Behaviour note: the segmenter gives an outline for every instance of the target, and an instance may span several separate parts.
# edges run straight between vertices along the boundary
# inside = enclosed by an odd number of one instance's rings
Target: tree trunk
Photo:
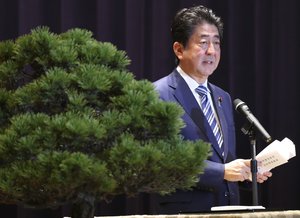
[[[78,199],[72,206],[72,218],[94,218],[95,204],[95,197],[89,194],[84,193],[80,193],[82,194],[79,194]]]

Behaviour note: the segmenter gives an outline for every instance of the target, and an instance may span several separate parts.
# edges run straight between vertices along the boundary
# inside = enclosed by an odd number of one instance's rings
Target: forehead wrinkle
[[[200,34],[199,38],[213,38],[220,39],[220,36],[218,35],[214,35],[212,36],[208,34]]]

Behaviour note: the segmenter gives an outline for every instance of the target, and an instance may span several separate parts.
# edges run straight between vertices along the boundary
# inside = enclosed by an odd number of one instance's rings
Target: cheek
[[[218,65],[219,64],[221,55],[222,54],[218,53],[215,55],[216,65]]]
[[[220,60],[220,56],[216,57],[216,63],[219,64]]]
[[[219,52],[221,51],[217,52],[216,56],[219,62],[221,56],[221,52]]]

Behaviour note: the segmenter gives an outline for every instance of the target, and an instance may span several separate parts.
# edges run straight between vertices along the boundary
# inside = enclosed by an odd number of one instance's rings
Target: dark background
[[[274,139],[282,140],[285,136],[290,138],[296,146],[300,144],[299,117],[300,83],[300,57],[298,53],[300,48],[300,1],[295,0],[168,0],[41,0],[0,0],[0,40],[14,39],[21,35],[29,33],[32,28],[43,25],[48,26],[54,33],[60,33],[75,27],[84,28],[92,31],[96,39],[113,43],[118,49],[125,50],[132,61],[129,70],[139,79],[146,79],[153,81],[170,73],[175,68],[170,35],[170,24],[177,10],[194,5],[202,4],[213,9],[217,15],[221,16],[225,24],[221,63],[210,81],[222,87],[231,94],[233,99],[239,98],[246,102],[251,110]],[[263,185],[259,185],[259,203],[271,210],[294,209],[300,209],[300,176],[299,171],[300,163],[299,158],[295,157],[286,164],[273,170],[273,177]],[[96,215],[148,214],[151,206],[149,195],[142,194],[134,198],[128,199],[124,196],[117,197],[109,204],[101,202],[97,204]],[[38,210],[33,210],[13,205],[0,205],[0,211],[1,217],[25,218],[42,217],[54,218],[69,214],[68,206],[56,209]],[[247,137],[239,130],[245,119],[236,113],[237,138],[238,155],[243,158],[250,158],[250,145]],[[242,191],[242,204],[252,205],[251,192]],[[267,145],[259,139],[257,146],[258,151]]]

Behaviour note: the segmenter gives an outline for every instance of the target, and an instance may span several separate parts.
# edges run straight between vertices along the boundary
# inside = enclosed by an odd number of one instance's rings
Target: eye
[[[200,41],[200,45],[207,45],[209,43],[206,41]]]
[[[221,42],[220,44],[220,41],[215,41],[214,44],[216,46],[220,46]]]
[[[221,49],[220,48],[220,43],[221,45],[220,41],[215,41],[214,43],[213,41],[214,48],[217,50]]]
[[[199,45],[200,45],[201,48],[206,49],[208,47],[209,43],[208,41],[200,41]]]

